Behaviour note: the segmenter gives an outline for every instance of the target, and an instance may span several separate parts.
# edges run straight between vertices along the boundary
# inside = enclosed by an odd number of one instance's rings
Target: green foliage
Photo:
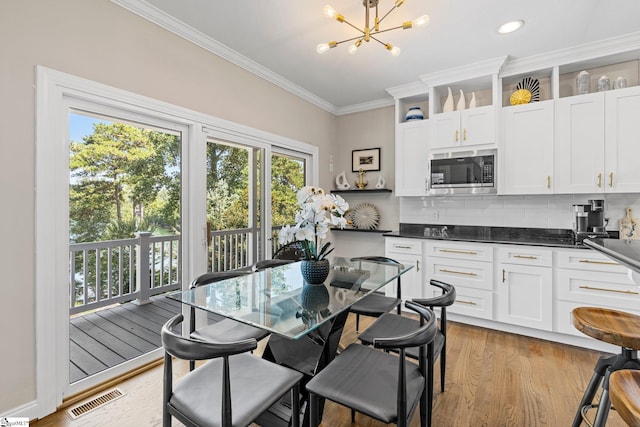
[[[122,123],[95,123],[92,135],[84,136],[82,142],[70,142],[70,228],[72,240],[77,242],[96,241],[131,237],[133,232],[148,229],[149,219],[179,232],[180,218],[180,138],[175,135],[136,127]]]

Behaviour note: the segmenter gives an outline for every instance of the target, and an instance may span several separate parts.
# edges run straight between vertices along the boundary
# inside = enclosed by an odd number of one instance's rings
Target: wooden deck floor
[[[70,382],[72,383],[161,347],[160,332],[162,326],[168,319],[181,312],[181,303],[168,299],[161,295],[152,298],[152,303],[140,306],[134,304],[130,302],[76,317],[70,319]],[[214,322],[220,318],[213,314],[209,314],[209,321]]]

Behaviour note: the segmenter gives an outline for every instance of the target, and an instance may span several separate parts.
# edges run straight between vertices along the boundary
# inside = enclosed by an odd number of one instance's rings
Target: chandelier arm
[[[382,30],[377,31],[376,34],[378,34],[382,33],[387,32],[398,29],[402,29],[404,27],[401,25],[399,26],[398,26]]]
[[[380,23],[390,14],[398,7],[394,4],[394,6],[384,15],[378,20],[378,24]]]
[[[364,39],[364,37],[360,36],[356,36],[358,37],[355,37],[347,39],[337,42],[336,41],[336,45],[338,45],[347,42],[354,41],[352,40]]]
[[[381,41],[375,37],[371,36],[370,38],[374,40],[382,45],[386,47],[387,45],[388,44]]]
[[[364,35],[365,33],[364,31],[351,23],[345,19],[344,21],[343,19],[343,23],[345,23],[356,30]]]

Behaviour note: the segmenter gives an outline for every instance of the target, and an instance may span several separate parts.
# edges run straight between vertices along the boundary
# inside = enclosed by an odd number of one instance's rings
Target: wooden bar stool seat
[[[579,427],[585,419],[587,410],[593,408],[597,408],[593,426],[601,427],[605,425],[611,405],[609,394],[609,377],[611,373],[623,369],[640,369],[640,362],[637,357],[637,350],[640,350],[640,316],[611,309],[592,307],[580,307],[572,310],[572,322],[574,327],[586,335],[603,342],[618,346],[622,349],[619,354],[600,357],[594,369],[594,373],[580,403],[573,422],[572,427]],[[602,393],[598,403],[594,405],[593,400],[600,386],[602,386]]]
[[[634,370],[620,370],[611,373],[609,380],[609,393],[612,404],[620,416],[629,426],[636,427],[640,427],[640,371]]]

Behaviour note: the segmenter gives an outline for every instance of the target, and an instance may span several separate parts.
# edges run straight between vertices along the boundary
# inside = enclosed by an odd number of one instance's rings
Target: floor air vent
[[[125,395],[120,389],[115,389],[110,391],[81,404],[74,407],[68,410],[68,412],[72,419],[75,419],[101,407],[111,402],[112,402]]]

